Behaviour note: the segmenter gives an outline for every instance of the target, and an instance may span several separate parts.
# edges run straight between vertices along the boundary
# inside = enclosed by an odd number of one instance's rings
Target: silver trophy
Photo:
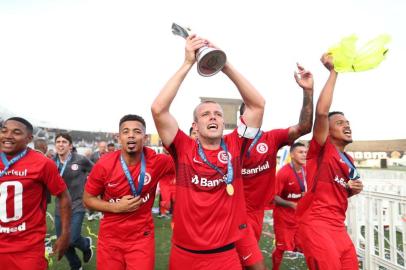
[[[207,47],[209,46],[204,46],[197,50],[196,55],[197,63],[197,67],[198,73],[202,76],[208,77],[214,75],[220,71],[224,66],[226,62],[226,54],[222,51],[218,49]],[[173,22],[172,27],[172,34],[180,36],[186,39],[190,34],[190,29],[179,25]]]

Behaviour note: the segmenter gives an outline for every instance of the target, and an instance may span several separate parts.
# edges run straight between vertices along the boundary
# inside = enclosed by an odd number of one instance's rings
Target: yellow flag
[[[385,46],[390,40],[390,36],[384,34],[373,39],[368,42],[357,51],[356,43],[359,38],[355,35],[348,36],[342,39],[341,42],[331,47],[328,51],[333,57],[334,67],[337,72],[354,72],[365,71],[377,67],[385,58],[386,54],[388,50]]]

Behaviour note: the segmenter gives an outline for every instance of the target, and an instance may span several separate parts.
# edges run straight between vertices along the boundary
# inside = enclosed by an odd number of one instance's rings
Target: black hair
[[[108,143],[107,146],[107,147],[111,147],[111,146],[115,147],[115,144],[111,142],[112,143]]]
[[[24,125],[29,133],[32,134],[33,132],[33,127],[31,123],[27,120],[21,117],[12,117],[8,119],[3,123],[5,123],[10,120],[19,122]]]
[[[141,116],[137,115],[129,114],[122,117],[119,122],[119,128],[121,127],[122,123],[129,121],[137,121],[139,122],[143,125],[144,129],[144,133],[146,129],[146,124],[144,119]]]
[[[71,136],[69,135],[71,134],[60,132],[62,133],[58,133],[55,137],[55,143],[56,141],[59,137],[61,137],[69,141],[70,145],[72,145],[73,141]]]
[[[290,152],[293,152],[295,148],[300,147],[305,147],[305,144],[304,144],[300,142],[296,142],[292,144],[290,148]]]
[[[338,114],[341,115],[345,116],[344,115],[344,113],[340,111],[331,111],[333,112],[329,112],[328,117],[330,120],[330,116],[331,117]]]
[[[191,136],[192,135],[193,127],[190,127],[189,130],[189,136]]]

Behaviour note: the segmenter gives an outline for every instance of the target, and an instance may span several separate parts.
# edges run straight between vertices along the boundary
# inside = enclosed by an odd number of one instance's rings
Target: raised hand
[[[307,70],[304,69],[304,67],[297,63],[297,65],[298,71],[294,73],[294,77],[297,83],[302,89],[307,90],[313,90],[314,81],[313,80],[313,76],[311,72]]]
[[[196,61],[195,51],[204,46],[207,46],[208,42],[208,41],[200,37],[196,37],[198,36],[196,34],[192,34],[186,38],[185,53],[185,62],[187,62],[189,64],[194,64]]]
[[[321,58],[322,59],[320,59],[324,66],[330,71],[334,70],[334,66],[333,59],[332,55],[329,53],[324,53]]]

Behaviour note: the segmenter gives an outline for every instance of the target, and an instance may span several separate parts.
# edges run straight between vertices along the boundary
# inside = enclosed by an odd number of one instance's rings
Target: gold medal
[[[228,195],[231,196],[234,194],[234,189],[232,184],[227,184],[226,186],[226,190]]]

